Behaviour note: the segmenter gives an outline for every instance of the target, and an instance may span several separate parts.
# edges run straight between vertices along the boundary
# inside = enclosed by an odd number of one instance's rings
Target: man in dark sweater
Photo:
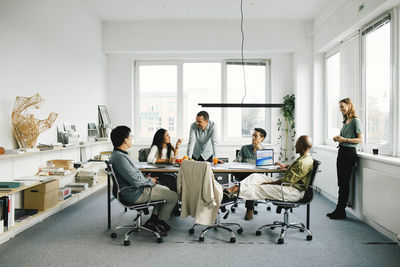
[[[115,174],[120,186],[120,197],[122,201],[132,204],[139,203],[144,203],[150,200],[161,200],[165,199],[166,203],[157,205],[153,208],[152,217],[143,225],[146,227],[154,231],[158,231],[161,235],[166,236],[166,231],[170,230],[171,228],[165,221],[169,219],[172,210],[176,204],[178,199],[177,194],[164,186],[157,184],[157,177],[144,177],[141,171],[138,170],[129,157],[127,150],[132,146],[132,137],[130,128],[126,126],[119,126],[111,131],[111,139],[114,149],[111,155],[110,163],[112,164]]]

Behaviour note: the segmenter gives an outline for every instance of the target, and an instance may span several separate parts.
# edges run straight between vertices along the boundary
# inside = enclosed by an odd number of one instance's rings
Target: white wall
[[[132,97],[133,77],[132,73],[134,60],[193,59],[240,59],[240,24],[235,21],[182,21],[178,22],[172,21],[139,21],[137,22],[104,22],[104,48],[107,55],[107,72],[108,104],[110,111],[110,115],[114,125],[123,124],[132,125],[133,119],[131,99]],[[284,95],[295,93],[297,80],[304,81],[300,76],[304,73],[299,72],[295,82],[293,76],[293,51],[309,50],[302,58],[301,65],[308,71],[306,79],[310,80],[310,70],[312,62],[308,59],[307,54],[312,50],[307,46],[311,44],[306,39],[306,23],[297,21],[245,21],[245,58],[264,59],[271,59],[271,84],[272,92],[271,103],[281,103]],[[277,146],[276,140],[277,136],[276,126],[279,114],[279,109],[272,109],[271,116],[273,146]],[[223,156],[233,157],[235,146],[226,149],[222,147],[220,151]],[[306,81],[302,86],[308,86]],[[311,104],[306,106],[311,108]]]
[[[108,54],[110,53],[137,52],[152,54],[156,53],[161,55],[173,52],[204,53],[217,52],[235,52],[237,57],[239,56],[241,40],[240,21],[220,20],[222,21],[146,21],[124,22],[104,22],[104,51]],[[268,52],[290,52],[304,49],[305,43],[305,22],[297,21],[280,21],[276,20],[268,21],[253,21],[245,20],[244,24],[245,42],[245,51],[250,51],[263,53]]]
[[[41,118],[47,117],[48,113],[53,111],[59,114],[54,126],[39,137],[38,142],[56,142],[56,125],[60,125],[64,122],[69,122],[76,125],[83,136],[87,136],[87,122],[97,122],[97,104],[105,104],[105,57],[102,50],[102,26],[98,19],[88,11],[85,5],[79,0],[64,1],[60,0],[18,0],[12,1],[0,0],[0,91],[0,145],[7,148],[16,147],[12,134],[11,119],[11,114],[16,96],[31,96],[38,92],[45,100],[37,116]]]
[[[314,50],[320,52],[324,52],[350,35],[355,31],[382,13],[400,4],[400,0],[341,0],[339,1],[332,1],[322,10],[317,15],[314,20]],[[360,12],[359,9],[360,5],[365,6]]]
[[[343,0],[339,1],[333,1],[317,15],[314,21],[314,71],[313,105],[315,110],[313,124],[314,132],[317,137],[317,144],[324,144],[325,140],[324,133],[325,92],[324,75],[324,53],[338,44],[366,24],[381,14],[400,4],[400,1],[384,0]],[[348,210],[381,232],[396,241],[400,230],[400,214],[398,209],[390,206],[399,202],[399,196],[393,188],[398,189],[400,182],[398,174],[400,170],[400,159],[382,156],[373,156],[367,153],[360,152],[355,181],[355,187],[354,206]],[[321,169],[322,173],[318,174],[315,184],[321,189],[324,195],[336,202],[337,198],[337,185],[336,164],[337,148],[324,146],[315,146],[313,156],[322,161]],[[346,62],[342,67],[342,76],[341,87],[350,97],[355,98],[356,105],[360,104],[358,100],[360,75],[358,60],[357,39],[343,43]],[[358,13],[358,6],[364,3],[364,9]],[[344,74],[352,72],[357,74],[347,78]]]

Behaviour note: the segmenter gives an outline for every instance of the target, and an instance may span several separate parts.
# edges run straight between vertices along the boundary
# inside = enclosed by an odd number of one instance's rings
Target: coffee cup
[[[379,148],[376,148],[372,149],[372,151],[374,155],[378,155],[379,150],[377,149]]]

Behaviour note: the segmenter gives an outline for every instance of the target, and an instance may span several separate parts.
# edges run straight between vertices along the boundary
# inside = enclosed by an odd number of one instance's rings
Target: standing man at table
[[[213,162],[213,158],[217,158],[217,132],[215,123],[209,120],[209,114],[205,111],[200,111],[196,117],[196,121],[191,125],[190,129],[188,147],[187,152],[187,156],[197,161],[204,161]],[[218,163],[224,163],[219,160]]]

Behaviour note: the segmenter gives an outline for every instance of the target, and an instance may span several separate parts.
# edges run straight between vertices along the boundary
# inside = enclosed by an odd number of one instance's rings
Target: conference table
[[[212,164],[211,168],[214,174],[223,173],[227,174],[244,173],[258,173],[271,174],[277,173],[277,174],[286,172],[286,169],[280,169],[274,166],[269,167],[265,168],[256,167],[254,163],[225,163],[223,164]],[[179,165],[157,164],[149,164],[145,162],[137,162],[133,164],[141,171],[145,173],[154,173],[154,177],[158,173],[163,173],[167,172],[174,173],[179,173]],[[107,197],[108,225],[108,229],[111,229],[111,179],[108,174],[107,185]],[[307,229],[309,229],[309,205],[307,205]]]

